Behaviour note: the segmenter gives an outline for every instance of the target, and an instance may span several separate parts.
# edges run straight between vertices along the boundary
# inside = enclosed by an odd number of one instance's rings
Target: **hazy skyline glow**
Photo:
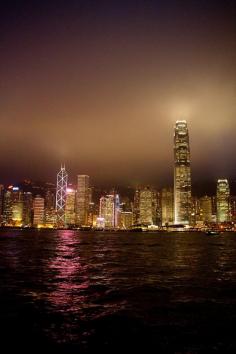
[[[55,173],[64,161],[70,175],[87,174],[93,177],[95,182],[136,183],[140,182],[162,184],[166,179],[171,184],[173,176],[173,127],[176,120],[186,118],[189,128],[193,179],[231,178],[236,176],[234,152],[236,147],[235,133],[236,125],[236,71],[235,64],[236,58],[235,23],[236,7],[233,1],[78,1],[59,1],[46,2],[16,1],[2,7],[1,15],[1,60],[0,115],[2,135],[0,144],[1,182],[26,178],[55,180]]]

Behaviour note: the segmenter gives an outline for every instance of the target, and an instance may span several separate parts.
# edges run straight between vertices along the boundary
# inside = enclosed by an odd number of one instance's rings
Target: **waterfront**
[[[17,342],[18,348],[28,352],[41,352],[46,350],[59,353],[94,353],[99,351],[113,353],[128,349],[132,352],[139,350],[148,353],[228,353],[236,351],[236,342],[234,331],[236,320],[236,233],[224,233],[218,236],[208,236],[202,233],[96,233],[72,231],[27,230],[23,231],[4,230],[0,232],[0,270],[1,274],[0,305],[2,342],[8,346],[8,352]]]

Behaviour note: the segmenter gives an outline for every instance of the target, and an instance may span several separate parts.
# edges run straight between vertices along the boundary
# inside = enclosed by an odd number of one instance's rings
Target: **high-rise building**
[[[236,196],[230,196],[230,205],[231,221],[235,223],[236,223]]]
[[[92,203],[93,189],[94,188],[90,187],[88,189],[88,203]]]
[[[66,197],[65,216],[66,225],[69,226],[75,225],[75,201],[76,193],[75,189],[71,188],[67,188]]]
[[[192,196],[191,199],[191,208],[190,223],[192,226],[196,226],[197,227],[202,226],[203,222],[202,221],[201,215],[200,200],[198,197],[194,196]]]
[[[36,228],[37,227],[44,224],[44,213],[45,209],[44,208],[45,204],[44,202],[44,198],[43,198],[39,195],[38,195],[34,198],[33,205],[33,224]]]
[[[24,192],[23,195],[23,225],[26,226],[30,226],[32,225],[32,221],[33,205],[33,197],[31,192]]]
[[[78,175],[77,178],[77,183],[76,204],[76,224],[79,226],[86,226],[88,223],[88,215],[89,203],[91,200],[91,190],[89,187],[89,176],[87,175]]]
[[[7,226],[11,224],[12,220],[12,203],[13,205],[12,196],[12,192],[11,188],[13,186],[8,187],[4,194],[3,212],[3,224]]]
[[[173,224],[174,218],[174,198],[173,189],[171,188],[163,188],[161,191],[161,200],[162,220],[162,225],[164,226],[168,224]]]
[[[152,190],[152,223],[156,225],[159,224],[159,211],[158,200],[159,192],[155,191],[157,190]]]
[[[57,175],[57,180],[56,199],[56,212],[57,222],[57,226],[62,227],[66,226],[65,225],[65,212],[66,198],[66,194],[68,179],[68,175],[65,169],[65,167],[61,166],[61,169]]]
[[[139,218],[140,224],[148,225],[152,225],[153,223],[153,191],[148,187],[146,187],[140,190],[139,203]]]
[[[45,195],[45,223],[48,227],[56,224],[56,220],[55,203],[55,192],[49,189],[47,189]]]
[[[100,198],[100,205],[99,218],[104,219],[105,227],[108,228],[113,228],[114,226],[114,196],[112,195],[108,195]]]
[[[119,228],[126,230],[130,229],[132,227],[133,221],[133,214],[132,212],[122,211],[120,212],[119,221]]]
[[[114,227],[117,228],[119,224],[120,210],[120,199],[119,194],[118,194],[114,192],[114,220]]]
[[[216,223],[217,221],[217,200],[216,195],[213,195],[212,198],[212,221]]]
[[[3,209],[4,193],[4,187],[1,183],[0,185],[0,224],[2,223],[3,219]]]
[[[140,205],[140,190],[138,187],[135,191],[134,197],[133,210],[133,224],[136,225],[140,224],[140,207],[139,209]]]
[[[208,222],[208,223],[213,221],[212,216],[212,198],[208,196],[204,196],[200,198],[200,218],[204,223]]]
[[[12,224],[15,226],[20,226],[22,225],[23,215],[23,196],[22,191],[19,191],[19,187],[13,187],[13,191],[12,195],[13,197],[12,210]],[[15,193],[16,192],[18,193]]]
[[[160,227],[162,218],[161,209],[161,192],[159,191],[155,191],[154,193],[155,197],[156,209],[156,213],[155,213],[153,218],[153,222],[155,225],[159,225]]]
[[[95,226],[97,217],[98,217],[98,214],[96,214],[96,206],[94,202],[90,202],[89,204],[88,213],[88,219],[87,223],[89,227]]]
[[[99,217],[104,219],[106,229],[107,228],[115,228],[119,226],[119,210],[120,212],[119,205],[119,195],[114,193],[114,194],[107,195],[100,198],[100,204]]]
[[[191,215],[191,181],[190,158],[189,133],[186,121],[176,121],[174,133],[174,213],[175,217],[174,220],[175,224],[189,224]]]
[[[216,200],[217,208],[217,222],[219,223],[226,222],[230,221],[230,191],[229,184],[227,179],[218,179],[217,184]]]
[[[4,202],[3,221],[4,225],[11,226],[20,226],[22,222],[23,214],[23,203],[22,192],[19,187],[15,186],[9,186],[5,192],[4,195]]]

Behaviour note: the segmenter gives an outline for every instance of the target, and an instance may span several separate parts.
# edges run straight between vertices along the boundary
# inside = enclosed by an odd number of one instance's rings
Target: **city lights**
[[[30,182],[26,181],[24,187],[11,185],[6,188],[1,184],[0,189],[1,227],[67,228],[78,229],[127,230],[136,231],[137,229],[149,231],[160,230],[186,230],[190,229],[201,230],[209,228],[215,228],[233,230],[236,219],[235,197],[230,195],[229,183],[227,179],[218,179],[215,189],[215,195],[205,195],[199,197],[192,195],[191,180],[189,132],[186,121],[177,120],[174,129],[174,185],[157,189],[152,186],[138,186],[133,192],[133,197],[122,196],[114,189],[107,193],[101,192],[101,196],[93,195],[94,187],[90,187],[90,176],[81,174],[77,175],[77,185],[69,184],[68,179],[68,173],[63,165],[57,175],[57,184],[46,183],[44,187],[32,187]],[[37,193],[41,188],[41,194]]]

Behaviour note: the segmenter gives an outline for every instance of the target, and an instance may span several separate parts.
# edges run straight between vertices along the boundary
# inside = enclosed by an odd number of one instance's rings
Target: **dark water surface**
[[[130,353],[141,352],[152,353],[236,353],[236,234],[226,233],[219,236],[209,236],[199,233],[175,233],[165,234],[129,233],[96,233],[69,231],[8,231],[0,231],[0,293],[1,353],[8,353],[16,344],[18,349],[28,353],[120,353],[128,349]]]

